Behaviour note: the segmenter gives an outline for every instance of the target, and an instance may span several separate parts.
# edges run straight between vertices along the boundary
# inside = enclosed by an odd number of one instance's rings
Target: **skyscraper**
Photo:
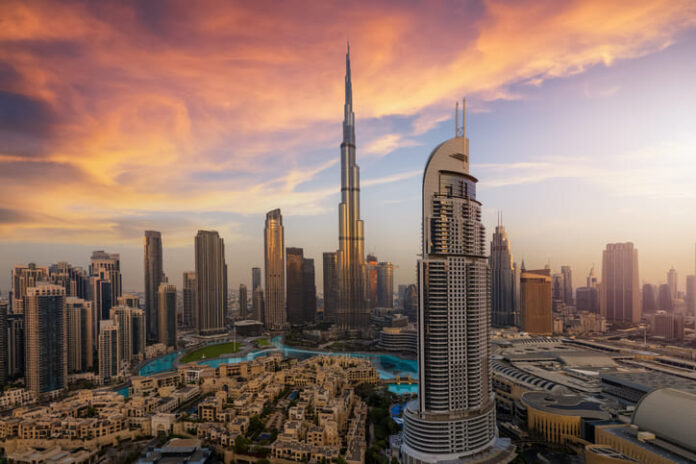
[[[68,372],[81,372],[93,368],[93,353],[95,344],[93,340],[93,318],[94,314],[91,302],[77,297],[66,297],[65,309],[67,321],[66,325],[67,337],[67,352]]]
[[[149,340],[159,340],[158,325],[158,291],[160,283],[164,281],[162,243],[161,232],[149,230],[145,231],[144,242],[144,281],[145,303],[145,312],[147,324],[147,332]]]
[[[264,233],[265,275],[265,300],[264,323],[266,328],[270,330],[284,329],[286,322],[285,266],[284,251],[284,230],[280,208],[276,209],[267,213],[266,217]]]
[[[672,290],[669,284],[663,284],[658,287],[658,310],[669,312],[672,312],[674,308],[673,302],[674,300],[672,296]]]
[[[491,387],[490,366],[490,302],[489,291],[490,275],[485,249],[485,229],[481,222],[481,203],[476,200],[476,179],[469,174],[469,151],[464,129],[457,127],[456,136],[435,147],[427,162],[423,179],[422,258],[418,263],[420,302],[418,310],[418,399],[408,403],[404,412],[404,441],[402,447],[403,464],[458,462],[479,458],[483,462],[507,462],[515,456],[497,438],[494,395]]]
[[[339,248],[337,253],[338,298],[337,305],[337,325],[343,329],[362,330],[369,328],[370,312],[365,298],[364,251],[364,229],[363,222],[360,218],[360,201],[359,170],[356,159],[355,116],[353,110],[350,59],[350,50],[348,46],[346,57],[345,93],[343,132],[343,140],[341,146],[341,201],[339,205]]]
[[[638,253],[631,242],[607,244],[603,253],[602,270],[602,281],[600,289],[600,305],[601,313],[610,322],[631,322],[636,323],[641,320],[641,314],[639,286]]]
[[[378,305],[377,284],[378,278],[378,262],[377,257],[369,253],[366,258],[365,269],[365,281],[367,301],[368,307],[370,310],[376,308]]]
[[[66,291],[66,297],[76,297],[82,299],[89,299],[89,277],[83,268],[73,266],[66,262],[59,262],[49,267],[49,280],[53,283],[64,287]]]
[[[303,323],[303,281],[302,277],[303,248],[290,247],[286,249],[286,291],[287,321],[291,324],[299,324]]]
[[[252,313],[251,318],[254,320],[262,321],[263,310],[261,306],[263,303],[263,292],[261,278],[261,268],[257,267],[252,267],[252,285],[251,289],[252,305]],[[259,290],[260,297],[257,296],[257,290]]]
[[[491,275],[491,299],[492,325],[496,327],[514,326],[518,310],[515,305],[515,286],[516,274],[507,233],[500,219],[490,244],[489,264]]]
[[[678,275],[676,270],[672,267],[667,273],[667,284],[669,288],[671,297],[673,300],[678,298]]]
[[[100,321],[100,326],[98,342],[99,376],[103,382],[108,382],[118,377],[120,366],[119,325],[114,321],[108,319]]]
[[[36,287],[38,282],[48,281],[49,277],[49,269],[45,266],[37,266],[33,262],[26,265],[13,266],[12,273],[12,293],[10,301],[12,314],[22,314],[24,311],[24,300],[27,288]]]
[[[642,314],[644,315],[654,313],[657,311],[657,297],[654,285],[645,283],[642,288]]]
[[[528,270],[522,269],[520,280],[520,313],[521,329],[526,332],[537,335],[552,335],[553,331],[552,300],[551,277],[549,269],[533,270]]]
[[[25,333],[24,314],[8,314],[7,319],[7,330],[8,362],[8,377],[17,377],[24,376],[25,370]]]
[[[561,273],[563,276],[563,280],[562,299],[565,304],[569,306],[574,305],[573,290],[572,275],[571,266],[561,266]]]
[[[157,299],[158,303],[158,333],[159,337],[158,342],[170,347],[176,347],[177,327],[177,297],[176,286],[163,281],[159,286]]]
[[[337,252],[323,252],[323,286],[324,308],[324,320],[332,322],[336,322],[336,315],[338,300],[338,286],[337,263]]]
[[[9,370],[8,363],[9,365],[8,352],[8,321],[9,303],[0,297],[0,384],[5,384],[9,377]]]
[[[381,262],[378,264],[377,287],[377,303],[379,307],[386,308],[392,308],[393,306],[394,291],[393,286],[393,271],[394,267],[391,262]]]
[[[116,253],[107,253],[101,250],[92,253],[89,271],[90,276],[96,276],[101,275],[103,279],[108,280],[111,284],[111,305],[114,305],[122,294],[122,278],[120,270],[120,255]]]
[[[132,308],[140,309],[140,300],[137,295],[129,294],[124,294],[117,299],[117,304],[122,306],[126,306]]]
[[[67,341],[65,309],[65,290],[62,286],[46,284],[26,289],[25,306],[25,340],[26,344],[25,371],[26,378],[25,382],[28,389],[38,394],[61,390],[67,386]]]
[[[224,253],[224,242],[217,231],[199,230],[195,239],[196,285],[196,325],[197,333],[202,336],[209,336],[222,334],[226,331],[227,295],[227,268]]]
[[[317,308],[314,260],[309,258],[303,258],[302,267],[302,283],[303,287],[302,294],[302,321],[312,323],[316,318],[316,312]]]
[[[195,319],[196,311],[195,304],[196,306],[196,273],[193,271],[188,271],[183,273],[182,299],[183,311],[183,323],[184,327],[191,328],[196,327]]]
[[[116,322],[119,328],[119,344],[120,342],[119,354],[121,361],[128,363],[139,360],[144,359],[146,342],[146,320],[144,310],[129,306],[121,305],[111,308],[110,319]]]
[[[689,275],[686,279],[686,294],[687,314],[692,315],[696,315],[696,275]]]
[[[242,319],[246,319],[248,311],[248,301],[247,288],[245,284],[240,284],[239,289],[239,314]]]

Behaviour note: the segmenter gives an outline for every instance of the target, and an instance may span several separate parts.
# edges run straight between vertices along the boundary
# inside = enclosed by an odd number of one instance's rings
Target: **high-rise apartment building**
[[[365,282],[367,299],[367,303],[370,310],[378,307],[378,297],[377,293],[378,277],[378,262],[377,257],[369,253],[365,259]]]
[[[671,297],[673,300],[679,297],[678,294],[678,275],[676,270],[672,267],[667,273],[667,283],[670,293]]]
[[[24,376],[25,370],[25,333],[24,314],[8,314],[7,318],[8,376],[14,378]]]
[[[514,326],[518,311],[515,295],[517,274],[514,264],[507,233],[501,222],[499,221],[490,244],[490,250],[489,263],[491,275],[491,299],[492,325],[496,327],[503,327]]]
[[[463,128],[457,128],[456,136],[439,145],[432,153],[427,162],[423,179],[422,258],[418,263],[420,302],[418,310],[418,399],[408,403],[403,414],[404,424],[402,463],[409,464],[456,462],[507,462],[515,456],[497,438],[494,395],[491,386],[489,269],[486,255],[485,230],[481,220],[481,204],[476,198],[476,178],[469,174],[469,157],[468,142]]]
[[[67,386],[67,336],[65,310],[65,290],[62,286],[48,284],[40,285],[36,287],[30,287],[26,289],[24,312],[25,320],[25,383],[28,389],[36,393],[41,394],[63,389]]]
[[[223,334],[226,330],[227,298],[227,269],[224,252],[224,242],[217,231],[199,230],[195,240],[196,284],[196,308],[197,312],[196,321],[197,333],[202,336],[209,336]]]
[[[147,324],[147,332],[149,340],[159,340],[158,315],[158,290],[160,285],[165,279],[163,269],[163,258],[161,233],[157,231],[147,230],[144,237],[144,281],[145,303],[145,312]]]
[[[107,253],[101,250],[99,250],[92,253],[89,271],[90,276],[101,276],[102,279],[107,280],[111,283],[111,298],[110,296],[111,305],[115,305],[122,293],[122,278],[120,270],[120,255],[116,253]],[[107,308],[107,315],[109,308]]]
[[[523,267],[520,278],[520,315],[521,329],[526,332],[537,335],[552,335],[553,329],[551,274],[549,269],[531,270],[525,270]]]
[[[157,299],[158,303],[158,342],[170,347],[176,347],[177,329],[177,295],[176,286],[163,281],[159,286]]]
[[[248,301],[247,288],[245,284],[240,284],[239,289],[238,299],[239,307],[239,314],[242,319],[246,319],[248,311]]]
[[[303,307],[302,317],[303,321],[311,323],[315,321],[317,308],[316,294],[315,271],[314,260],[309,258],[304,258],[302,264],[302,283],[303,287],[302,294],[302,309]]]
[[[606,317],[608,322],[627,322],[638,323],[641,319],[638,260],[638,253],[631,242],[608,244],[603,252],[602,271],[602,281],[600,289],[600,304],[601,314]]]
[[[252,292],[256,290],[257,288],[262,287],[261,274],[261,268],[257,267],[252,267]]]
[[[119,356],[121,361],[127,363],[144,359],[145,355],[146,337],[146,320],[144,311],[140,309],[128,306],[120,305],[111,309],[110,315],[110,319],[116,322],[119,328]]]
[[[324,309],[324,321],[336,322],[336,315],[338,300],[338,285],[337,262],[337,252],[323,252],[323,287]]]
[[[122,306],[126,306],[132,308],[140,309],[140,299],[137,295],[129,294],[124,294],[117,299],[117,305]]]
[[[89,277],[86,271],[81,267],[75,267],[66,262],[59,262],[49,267],[49,278],[50,282],[64,287],[66,291],[66,297],[76,297],[84,300],[89,299]]]
[[[119,374],[120,366],[119,326],[114,320],[107,319],[100,321],[100,325],[98,341],[99,376],[102,382],[108,382],[117,378]]]
[[[196,327],[195,319],[196,311],[196,273],[193,271],[188,271],[183,273],[182,299],[183,313],[183,323],[184,327],[191,328]]]
[[[75,297],[67,297],[65,301],[65,310],[67,321],[66,325],[67,337],[67,360],[69,373],[85,371],[93,367],[93,354],[95,343],[93,339],[93,320],[94,314],[91,301]]]
[[[264,233],[265,279],[265,301],[264,322],[266,329],[275,330],[283,329],[286,325],[286,302],[285,283],[284,230],[280,208],[276,209],[267,213],[266,217]]]
[[[684,315],[659,311],[652,316],[652,324],[651,331],[653,336],[661,337],[667,340],[676,340],[680,341],[684,339]]]
[[[343,130],[343,140],[341,146],[341,201],[339,205],[339,247],[337,254],[338,298],[336,316],[336,322],[339,328],[347,330],[364,330],[369,327],[370,311],[365,296],[365,284],[364,225],[360,217],[360,193],[359,170],[356,159],[355,115],[353,110],[351,72],[350,63],[350,52],[349,47],[346,56],[345,95]]]
[[[286,250],[286,293],[287,321],[291,324],[301,324],[304,322],[303,311],[303,283],[302,264],[304,257],[302,248],[288,247]]]
[[[9,303],[0,297],[0,385],[5,384],[9,378],[9,368],[8,345],[8,321]]]
[[[27,265],[23,265],[13,266],[12,273],[12,293],[10,301],[11,308],[11,313],[16,314],[22,314],[24,311],[24,300],[27,288],[36,287],[39,282],[49,281],[49,268],[45,266],[37,266],[33,262]]]

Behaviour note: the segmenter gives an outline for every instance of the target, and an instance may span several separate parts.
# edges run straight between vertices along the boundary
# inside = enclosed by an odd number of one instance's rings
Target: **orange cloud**
[[[0,14],[0,95],[12,96],[15,105],[33,104],[37,112],[45,111],[49,130],[36,134],[30,118],[23,129],[0,130],[0,194],[7,209],[33,212],[29,215],[7,214],[0,231],[9,240],[40,240],[47,231],[65,231],[64,241],[96,237],[103,241],[127,239],[114,224],[124,217],[139,217],[151,212],[214,211],[254,214],[279,206],[296,212],[315,213],[335,206],[325,202],[337,189],[298,190],[336,160],[343,87],[343,39],[350,35],[353,51],[356,109],[359,118],[379,118],[392,115],[413,117],[412,134],[377,134],[364,145],[381,154],[423,133],[450,114],[449,101],[466,94],[479,100],[512,98],[511,85],[527,82],[538,86],[546,79],[576,74],[594,65],[637,57],[665,47],[696,24],[696,4],[689,0],[654,0],[615,2],[594,0],[567,2],[546,1],[524,2],[486,1],[482,6],[429,2],[405,5],[369,2],[346,9],[332,2],[286,3],[212,1],[195,7],[189,2],[3,2]],[[326,155],[306,155],[325,149]]]

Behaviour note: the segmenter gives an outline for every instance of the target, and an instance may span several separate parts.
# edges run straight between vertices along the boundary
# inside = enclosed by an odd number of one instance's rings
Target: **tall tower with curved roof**
[[[491,384],[490,361],[490,273],[486,254],[485,229],[481,221],[481,205],[476,196],[477,179],[469,173],[469,143],[465,131],[465,123],[459,128],[458,119],[455,137],[437,146],[428,159],[423,177],[422,228],[422,258],[418,263],[419,306],[418,311],[418,342],[419,386],[418,399],[408,403],[404,413],[404,441],[402,447],[403,462],[410,464],[456,462],[502,463],[511,461],[515,456],[508,440],[498,438],[495,417],[495,402]]]

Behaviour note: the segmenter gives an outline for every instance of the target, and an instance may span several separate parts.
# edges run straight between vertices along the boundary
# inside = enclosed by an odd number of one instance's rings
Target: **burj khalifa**
[[[350,49],[349,44],[346,55],[345,96],[343,130],[343,140],[341,144],[341,201],[339,205],[339,247],[337,254],[338,298],[336,312],[336,322],[339,328],[347,330],[363,330],[368,328],[370,317],[365,292],[364,253],[364,226],[360,216],[359,168],[356,162],[355,117],[353,110],[350,58]]]

